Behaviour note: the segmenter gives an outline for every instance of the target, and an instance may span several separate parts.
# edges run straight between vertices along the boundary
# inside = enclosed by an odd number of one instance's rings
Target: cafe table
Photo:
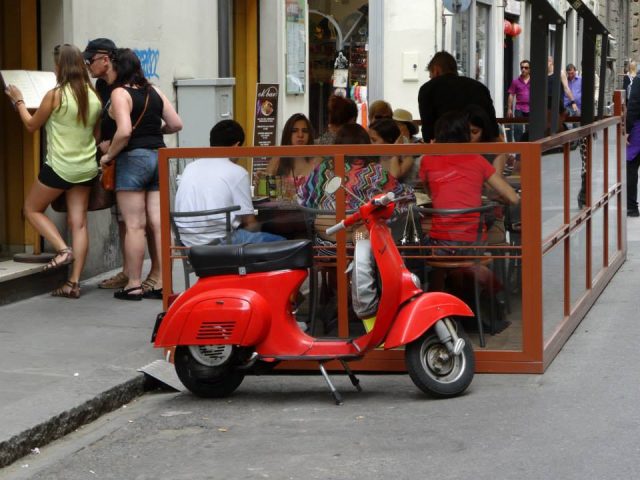
[[[286,200],[271,199],[263,197],[253,199],[254,208],[257,212],[257,218],[263,231],[279,235],[289,239],[302,238],[310,238],[310,230],[307,225],[307,221],[309,216],[298,204],[292,201]]]

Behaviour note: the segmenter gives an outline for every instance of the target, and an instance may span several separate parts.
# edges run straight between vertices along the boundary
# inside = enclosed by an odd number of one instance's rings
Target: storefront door
[[[0,170],[0,236],[0,259],[10,258],[13,254],[28,251],[40,252],[40,238],[25,221],[22,214],[22,206],[27,191],[37,174],[39,166],[39,132],[28,134],[3,93],[0,103]],[[38,68],[37,57],[37,0],[0,0],[0,69],[23,69],[34,70]]]

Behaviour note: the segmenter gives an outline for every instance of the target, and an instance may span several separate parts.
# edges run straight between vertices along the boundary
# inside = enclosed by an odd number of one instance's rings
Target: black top
[[[161,130],[162,124],[163,100],[154,88],[149,86],[148,90],[149,94],[149,99],[146,111],[135,129],[132,133],[127,146],[125,147],[124,151],[129,151],[137,148],[156,149],[165,147]],[[145,90],[128,87],[123,87],[131,96],[133,104],[131,115],[131,122],[132,128],[137,122],[144,109],[146,94]]]
[[[632,85],[633,79],[636,77],[632,77],[628,74],[625,74],[623,80],[623,88],[625,91],[625,97],[627,101],[628,101],[630,94],[631,89],[630,86]]]
[[[640,119],[640,81],[634,80],[631,84],[627,105],[626,124],[626,130],[629,134],[633,127],[635,122]]]
[[[101,100],[103,107],[100,119],[101,123],[100,130],[101,141],[106,140],[112,140],[117,127],[115,121],[109,116],[108,112],[110,104],[110,96],[113,89],[107,82],[102,79],[97,79],[95,87],[97,93]]]
[[[480,82],[470,78],[453,74],[445,74],[432,79],[421,86],[418,97],[419,111],[421,119],[423,140],[427,143],[434,138],[434,126],[439,117],[446,112],[456,110],[464,110],[469,104],[475,104],[484,109],[495,126],[495,131],[490,133],[491,138],[496,138],[499,134],[494,105],[489,91],[485,85]]]

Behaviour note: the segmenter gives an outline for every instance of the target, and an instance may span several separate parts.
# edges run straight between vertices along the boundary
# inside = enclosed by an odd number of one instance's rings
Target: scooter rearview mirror
[[[333,194],[340,188],[342,184],[342,179],[338,176],[336,176],[332,178],[327,182],[326,183],[324,187],[324,191],[329,194]]]

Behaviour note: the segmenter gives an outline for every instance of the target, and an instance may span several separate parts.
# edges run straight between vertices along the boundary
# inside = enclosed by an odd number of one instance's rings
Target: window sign
[[[303,94],[305,90],[306,40],[305,42],[306,28],[305,24],[306,8],[306,0],[286,0],[286,40],[287,44],[286,67],[286,94]]]
[[[505,5],[505,13],[518,16],[521,14],[521,4],[523,3],[517,0],[506,0]]]
[[[257,88],[255,117],[254,130],[254,145],[262,147],[265,146],[272,146],[276,145],[276,133],[278,110],[279,84],[268,84],[258,83]]]

